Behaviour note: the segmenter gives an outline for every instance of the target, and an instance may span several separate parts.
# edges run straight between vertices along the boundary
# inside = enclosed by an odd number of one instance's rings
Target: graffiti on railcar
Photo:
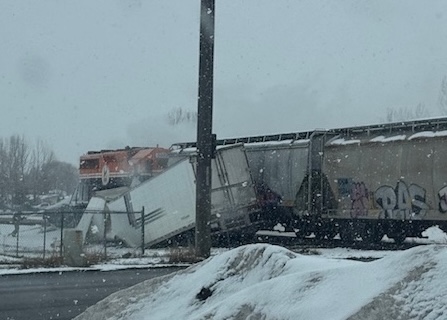
[[[388,186],[381,186],[374,193],[375,201],[381,210],[378,218],[389,219],[420,219],[424,217],[429,207],[426,201],[426,190],[417,184],[411,184],[408,186],[404,181],[400,180],[395,188]]]
[[[445,187],[441,188],[439,192],[438,191],[439,203],[439,211],[442,213],[446,213],[447,211],[447,186],[443,186]]]
[[[351,217],[356,218],[360,217],[364,217],[368,215],[369,195],[368,190],[363,182],[353,182],[351,185],[351,191],[350,195],[351,199]]]

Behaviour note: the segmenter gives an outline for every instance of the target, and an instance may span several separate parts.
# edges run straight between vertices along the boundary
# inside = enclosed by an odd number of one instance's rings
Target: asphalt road
[[[145,280],[167,274],[179,270],[179,268],[159,268],[157,269],[138,269],[103,272],[98,271],[43,273],[16,275],[8,275],[0,276],[0,319],[10,320],[71,319],[79,314],[92,305],[114,292],[131,286]]]

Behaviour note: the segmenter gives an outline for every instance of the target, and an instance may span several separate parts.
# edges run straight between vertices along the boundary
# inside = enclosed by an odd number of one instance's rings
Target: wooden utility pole
[[[206,258],[210,256],[211,242],[210,228],[211,202],[211,161],[214,152],[213,147],[212,122],[213,100],[213,82],[214,48],[214,34],[215,0],[201,0],[200,43],[199,78],[198,109],[197,142],[197,165],[196,188],[196,220],[195,237],[196,255],[202,258]]]

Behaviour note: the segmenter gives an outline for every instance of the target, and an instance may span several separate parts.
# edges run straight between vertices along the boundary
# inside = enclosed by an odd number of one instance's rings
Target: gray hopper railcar
[[[447,168],[443,162],[447,154],[447,118],[384,125],[331,130],[324,135],[324,147],[321,153],[321,169],[308,171],[311,177],[297,194],[296,209],[296,227],[300,235],[307,235],[312,232],[319,238],[332,238],[338,233],[343,240],[348,241],[360,238],[367,241],[378,242],[386,235],[399,243],[407,237],[422,237],[422,232],[431,226],[438,225],[442,230],[447,231]],[[311,190],[308,194],[309,185]]]

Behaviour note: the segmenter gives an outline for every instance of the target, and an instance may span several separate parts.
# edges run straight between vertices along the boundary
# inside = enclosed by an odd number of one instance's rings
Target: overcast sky
[[[439,114],[437,104],[441,81],[447,74],[447,1],[421,1],[243,0],[216,0],[214,131],[220,138],[310,130],[381,122],[388,108],[413,107],[423,102],[434,117]],[[79,1],[57,0],[0,0],[0,137],[7,137],[13,134],[23,134],[32,144],[37,138],[46,141],[53,149],[60,160],[76,164],[80,155],[90,150],[159,144],[168,147],[175,142],[195,140],[195,125],[189,124],[173,127],[167,124],[166,115],[172,108],[197,109],[197,98],[200,0],[87,0]]]

